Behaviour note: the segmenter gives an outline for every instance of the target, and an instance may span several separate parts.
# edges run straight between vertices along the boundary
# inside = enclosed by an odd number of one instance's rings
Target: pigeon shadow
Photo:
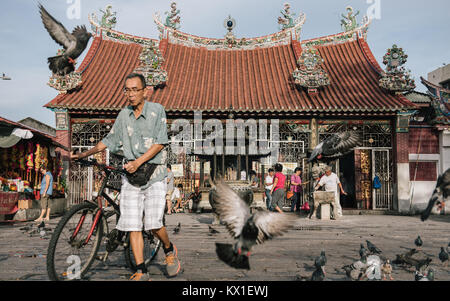
[[[214,220],[214,217],[201,217],[197,219],[198,222],[204,224],[212,224]]]

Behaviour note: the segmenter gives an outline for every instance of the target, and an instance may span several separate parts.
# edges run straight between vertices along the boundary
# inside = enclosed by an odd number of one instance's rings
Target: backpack
[[[380,189],[381,187],[381,182],[378,176],[375,176],[373,183],[373,188],[376,189]]]

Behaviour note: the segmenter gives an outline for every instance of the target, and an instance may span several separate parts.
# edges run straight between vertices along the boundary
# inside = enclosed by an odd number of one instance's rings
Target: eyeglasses
[[[123,91],[124,94],[127,94],[136,93],[145,89],[145,88],[138,89],[134,88],[132,89],[128,89],[124,88]]]

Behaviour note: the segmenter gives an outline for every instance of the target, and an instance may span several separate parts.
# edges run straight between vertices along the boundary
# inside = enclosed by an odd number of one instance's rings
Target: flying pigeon
[[[69,33],[63,25],[49,14],[41,4],[39,4],[40,13],[42,21],[46,29],[54,41],[63,46],[64,50],[63,54],[48,58],[49,68],[55,74],[63,76],[75,71],[75,60],[80,56],[87,46],[89,40],[93,35],[87,31],[85,25],[75,27],[71,34]]]
[[[441,250],[439,254],[439,259],[441,260],[442,264],[446,266],[448,265],[449,255],[444,249],[444,247],[441,247]]]
[[[441,207],[441,208],[445,206],[445,202],[450,195],[450,167],[443,174],[439,176],[435,189],[428,203],[427,207],[421,214],[421,220],[423,221],[427,220],[434,206],[437,205]]]
[[[379,254],[383,252],[372,243],[370,241],[366,240],[367,246],[369,250],[372,254]]]
[[[181,223],[179,222],[175,228],[173,230],[173,234],[178,234],[181,228]]]
[[[216,252],[219,258],[229,265],[238,268],[245,268],[247,267],[231,265],[236,262],[241,262],[240,256],[243,255],[249,258],[251,248],[256,244],[261,244],[266,240],[274,238],[272,237],[280,236],[295,224],[296,218],[290,215],[286,215],[282,213],[260,210],[252,214],[248,205],[221,179],[215,185],[216,193],[216,197],[215,201],[217,213],[229,232],[236,241],[233,248],[230,248],[225,245],[216,243]]]
[[[316,146],[313,150],[309,159],[308,158],[308,162],[311,162],[317,159],[320,160],[324,158],[333,158],[340,157],[350,152],[355,147],[361,144],[360,138],[357,132],[343,132],[341,133],[335,133]]]
[[[423,241],[421,239],[419,235],[415,240],[414,242],[418,249],[423,245]]]

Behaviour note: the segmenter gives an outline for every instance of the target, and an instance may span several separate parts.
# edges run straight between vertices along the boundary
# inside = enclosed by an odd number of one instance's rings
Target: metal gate
[[[393,200],[392,181],[392,171],[390,153],[388,149],[378,150],[380,149],[373,149],[372,152],[372,173],[373,177],[378,176],[380,180],[381,184],[381,188],[377,189],[373,189],[373,194],[372,209],[393,210],[393,205],[392,198]]]

